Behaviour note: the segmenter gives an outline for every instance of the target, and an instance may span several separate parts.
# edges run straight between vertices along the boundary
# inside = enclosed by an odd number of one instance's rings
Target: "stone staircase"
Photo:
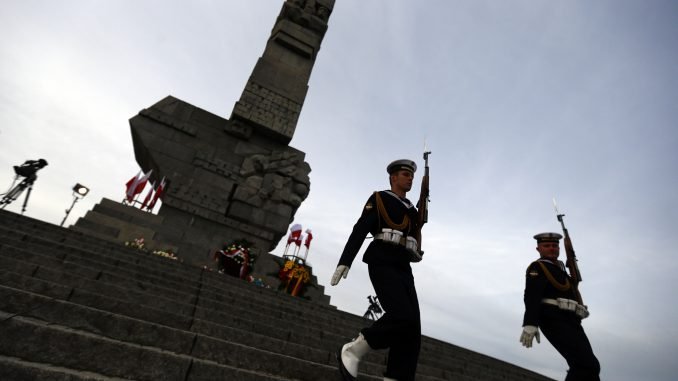
[[[311,381],[339,380],[334,351],[367,323],[362,317],[340,311],[324,303],[305,300],[172,260],[148,254],[78,232],[0,210],[0,380],[162,380],[195,381],[199,380],[270,381],[296,380]],[[458,380],[496,380],[547,381],[546,377],[496,359],[424,336],[417,377],[418,381]],[[360,380],[382,380],[385,352],[371,352],[361,367]]]

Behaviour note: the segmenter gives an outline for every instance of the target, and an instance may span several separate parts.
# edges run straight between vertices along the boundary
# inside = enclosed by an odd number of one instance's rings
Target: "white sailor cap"
[[[411,160],[407,159],[402,159],[391,162],[387,167],[387,171],[390,175],[397,171],[402,170],[408,170],[412,172],[416,172],[417,166],[415,162]]]
[[[544,232],[546,233],[541,233],[534,236],[534,239],[538,240],[537,241],[537,243],[548,242],[559,242],[559,240],[563,237],[561,234],[552,232]]]

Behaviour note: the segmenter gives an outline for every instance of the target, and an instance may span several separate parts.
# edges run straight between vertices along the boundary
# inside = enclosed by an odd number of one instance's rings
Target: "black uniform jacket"
[[[542,258],[530,264],[526,272],[526,285],[524,293],[525,313],[524,315],[523,326],[527,325],[538,326],[542,319],[547,318],[565,313],[569,315],[576,316],[576,314],[560,310],[556,306],[541,303],[543,298],[553,299],[562,298],[577,300],[575,291],[571,284],[569,277],[562,262],[558,261],[553,262],[547,259]]]
[[[413,204],[406,198],[401,198],[389,190],[374,192],[365,203],[362,214],[354,226],[339,261],[338,265],[345,265],[350,267],[368,233],[375,235],[381,232],[383,228],[391,228],[377,206],[376,194],[378,193],[390,220],[396,224],[402,224],[405,216],[409,216],[409,224],[401,229],[404,237],[413,235],[415,231],[417,218],[417,211]],[[384,242],[374,239],[369,245],[363,257],[363,262],[370,264],[380,264],[409,263],[409,255],[403,246]]]

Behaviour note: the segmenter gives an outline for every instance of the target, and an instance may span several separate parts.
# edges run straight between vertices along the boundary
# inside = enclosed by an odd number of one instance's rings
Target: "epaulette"
[[[374,207],[374,206],[372,203],[372,197],[370,197],[366,203],[364,207],[363,212],[364,213],[371,211]],[[373,195],[377,193],[376,190]]]
[[[538,261],[535,261],[531,263],[526,270],[526,276],[534,277],[539,276],[539,272],[534,269],[532,269],[534,265],[538,263]]]

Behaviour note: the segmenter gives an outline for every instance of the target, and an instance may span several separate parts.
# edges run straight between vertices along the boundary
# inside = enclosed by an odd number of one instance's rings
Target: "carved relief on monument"
[[[183,210],[210,220],[221,222],[225,220],[224,216],[228,202],[230,188],[220,192],[216,192],[212,189],[196,181],[192,178],[175,174],[164,201],[165,204]]]
[[[196,137],[198,127],[189,123],[177,120],[176,118],[173,118],[167,114],[151,108],[142,110],[141,110],[139,114],[180,131],[190,136]]]
[[[193,165],[214,173],[221,176],[235,180],[239,180],[238,171],[239,173],[239,167],[226,161],[210,157],[202,151],[197,151],[192,163]]]
[[[287,19],[302,26],[310,29],[318,33],[323,36],[327,29],[327,24],[334,5],[334,0],[287,0],[284,5],[278,20]]]
[[[233,113],[238,116],[248,120],[291,139],[294,132],[301,109],[301,104],[270,89],[262,86],[251,80],[246,86],[240,101],[236,103]]]
[[[280,13],[280,17],[288,19],[306,27],[310,27],[323,35],[327,29],[327,23],[334,7],[334,0],[287,0],[283,6],[282,12]],[[315,23],[311,26],[310,23],[313,18],[319,19],[322,23]],[[322,24],[326,25],[322,28]]]
[[[288,151],[275,151],[268,155],[256,154],[246,157],[239,173],[245,179],[238,187],[234,194],[233,199],[238,200],[257,207],[264,207],[269,201],[277,204],[282,203],[289,205],[296,209],[308,195],[310,187],[310,181],[308,175],[311,171],[309,164],[303,161],[303,157],[300,153]]]

